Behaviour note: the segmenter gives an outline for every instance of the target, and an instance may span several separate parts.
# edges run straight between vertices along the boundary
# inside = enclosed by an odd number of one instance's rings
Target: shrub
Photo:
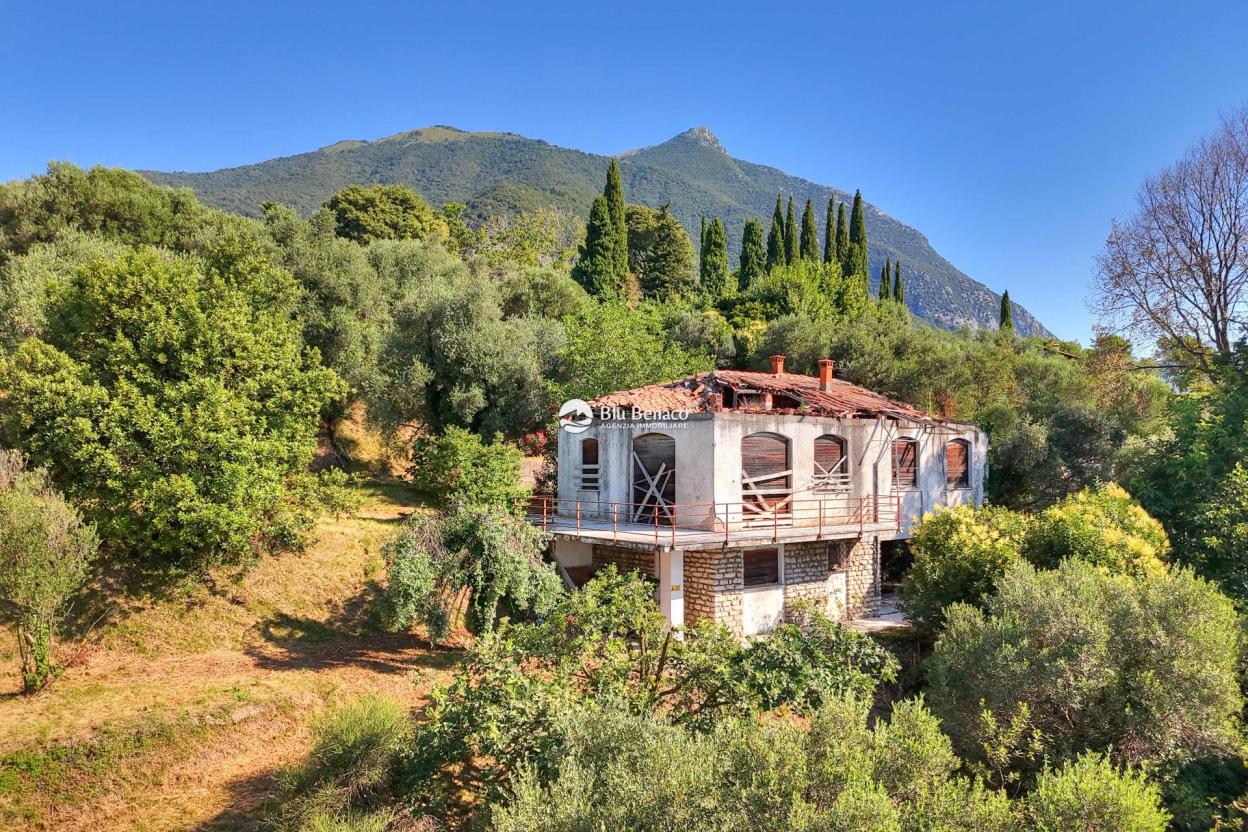
[[[518,449],[503,442],[497,434],[491,444],[484,444],[479,436],[463,428],[450,427],[443,434],[419,438],[413,446],[412,483],[445,505],[459,503],[512,508],[515,501],[528,493],[521,483],[522,455]]]
[[[1171,769],[1197,757],[1233,752],[1240,744],[1237,716],[1243,704],[1237,681],[1240,650],[1240,626],[1232,603],[1211,584],[1183,570],[1149,577],[1111,574],[1076,559],[1047,572],[1024,564],[1012,565],[998,583],[998,593],[983,611],[965,604],[953,605],[928,667],[933,706],[964,751],[975,755],[985,707],[1003,725],[1025,704],[1034,731],[1051,761],[1069,760],[1086,749],[1111,753],[1115,760],[1130,764],[1157,763]]]
[[[382,553],[388,567],[388,584],[380,605],[385,626],[398,631],[420,622],[433,642],[445,638],[454,622],[465,590],[469,592],[466,624],[479,633],[492,630],[500,602],[516,612],[544,613],[563,594],[562,584],[553,566],[541,558],[548,539],[543,532],[500,508],[457,503],[444,514],[418,514],[409,519],[398,537],[385,546]]]
[[[1062,560],[1076,558],[1111,571],[1141,574],[1155,574],[1163,570],[1169,551],[1169,543],[1163,527],[1135,502],[1123,488],[1111,483],[1092,487],[1070,496],[1039,514],[1028,531],[1024,545],[1027,560],[1038,566],[1048,568],[1056,567]]]
[[[1162,808],[1159,789],[1134,769],[1117,770],[1106,757],[1096,754],[1085,754],[1055,770],[1045,770],[1038,778],[1034,789],[1027,797],[1026,804],[1031,826],[1037,832],[1067,832],[1074,829],[1083,832],[1164,832],[1170,819],[1168,813]]]
[[[1027,517],[1010,510],[997,507],[976,508],[964,505],[927,514],[914,529],[910,547],[914,557],[913,566],[903,581],[900,592],[908,619],[918,627],[928,632],[935,632],[943,622],[945,608],[956,601],[982,607],[995,590],[996,582],[1010,565],[1022,560],[1021,545],[1027,529]]]
[[[331,708],[313,722],[313,747],[304,761],[283,773],[279,786],[280,806],[272,822],[277,829],[299,832],[310,829],[367,830],[385,815],[374,815],[371,820],[363,813],[370,809],[384,796],[392,777],[397,756],[411,738],[411,723],[405,708],[395,700],[373,696],[366,696],[352,702]]]
[[[0,449],[0,559],[0,606],[15,623],[23,685],[28,693],[43,687],[58,671],[54,658],[54,638],[69,599],[82,587],[98,545],[93,527],[83,525],[79,514],[51,487],[44,469],[28,470],[21,454]]]

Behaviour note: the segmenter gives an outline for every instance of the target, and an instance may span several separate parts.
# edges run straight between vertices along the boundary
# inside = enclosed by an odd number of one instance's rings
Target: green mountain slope
[[[538,207],[560,207],[586,215],[605,178],[608,159],[508,133],[467,132],[439,125],[372,141],[343,141],[315,151],[207,173],[141,172],[154,182],[193,189],[206,204],[250,215],[257,214],[262,201],[281,201],[309,214],[340,188],[351,184],[404,183],[433,203],[464,202],[478,215]],[[799,207],[812,198],[822,228],[827,198],[849,201],[853,194],[786,174],[777,169],[732,158],[707,128],[693,128],[659,145],[619,154],[628,200],[655,207],[670,201],[672,212],[694,236],[702,216],[721,216],[728,227],[730,252],[735,260],[744,221],[751,216],[769,222],[776,194],[792,195]],[[931,247],[923,234],[867,204],[871,272],[874,281],[885,258],[901,259],[905,268],[908,305],[917,315],[941,327],[975,326],[996,327],[1000,296],[958,270]],[[1029,312],[1015,304],[1015,327],[1022,334],[1050,334]]]

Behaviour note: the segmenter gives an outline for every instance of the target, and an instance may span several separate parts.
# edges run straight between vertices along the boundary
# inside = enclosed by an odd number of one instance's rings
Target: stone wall
[[[855,541],[845,564],[848,612],[850,617],[857,617],[869,612],[878,605],[880,592],[879,581],[879,547],[878,538],[867,537]]]
[[[719,550],[713,551],[686,552],[684,556],[685,617],[687,625],[699,620],[722,624],[738,635],[743,633],[742,599],[743,585],[742,555],[740,551]]]
[[[656,574],[656,562],[657,556],[655,552],[596,544],[593,547],[592,562],[595,567],[601,567],[613,563],[621,573],[629,571],[638,571],[648,578],[654,578]]]
[[[820,611],[826,610],[828,605],[828,563],[829,543],[821,541],[786,544],[784,548],[784,615],[786,621],[796,621],[794,606],[799,602],[808,600]]]

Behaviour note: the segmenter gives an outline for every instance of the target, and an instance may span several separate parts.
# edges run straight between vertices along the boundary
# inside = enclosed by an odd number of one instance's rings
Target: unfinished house
[[[526,517],[552,534],[554,557],[566,575],[578,584],[607,564],[640,571],[656,581],[659,605],[674,627],[703,619],[722,623],[743,637],[765,632],[792,615],[794,602],[809,600],[839,620],[869,614],[880,598],[880,544],[907,537],[913,522],[937,506],[982,502],[987,446],[985,435],[973,424],[937,418],[835,377],[833,361],[819,361],[819,377],[785,372],[784,356],[773,356],[771,373],[720,370],[605,396],[590,403],[593,419],[581,419],[559,431],[557,494],[531,498]]]

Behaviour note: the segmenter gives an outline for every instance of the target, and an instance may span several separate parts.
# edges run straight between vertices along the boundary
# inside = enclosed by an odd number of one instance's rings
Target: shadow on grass
[[[276,770],[269,770],[231,782],[226,787],[228,794],[226,807],[212,817],[192,827],[193,832],[256,832],[271,828],[266,822],[274,798],[278,791],[278,779],[280,772]]]

